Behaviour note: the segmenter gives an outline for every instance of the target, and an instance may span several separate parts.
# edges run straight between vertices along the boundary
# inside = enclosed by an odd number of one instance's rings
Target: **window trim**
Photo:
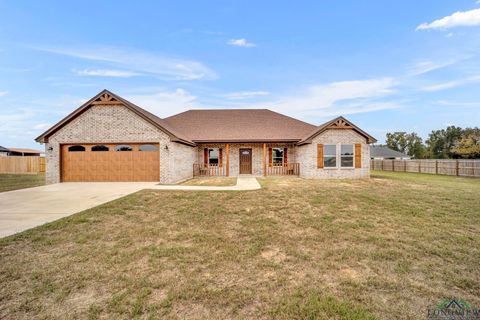
[[[90,151],[93,152],[109,152],[110,150],[110,148],[108,146],[104,145],[94,145],[90,147]],[[105,150],[95,150],[93,149],[97,147],[104,147],[107,149]]]
[[[339,165],[338,160],[338,144],[323,144],[323,160],[322,158],[323,164],[323,169],[338,169]],[[334,157],[335,159],[335,166],[327,166],[325,162],[325,158],[328,157]],[[335,154],[326,154],[325,150],[326,146],[335,146]]]
[[[67,148],[68,153],[69,152],[85,152],[88,150],[84,147],[86,146],[80,145],[72,145]],[[83,150],[70,150],[73,148],[83,148]]]
[[[132,146],[127,144],[118,144],[120,145],[115,145],[114,150],[116,152],[130,152],[134,151]],[[129,150],[117,150],[119,149],[116,149],[120,147],[128,147],[131,149]]]
[[[278,166],[276,167],[283,166],[284,166],[285,161],[284,156],[285,158],[285,148],[281,147],[272,147],[272,166]],[[275,157],[275,149],[280,150],[280,151],[282,154],[281,158],[281,162],[280,163],[276,162],[275,163],[275,159],[279,159],[281,157]]]
[[[210,150],[217,150],[217,159],[216,157],[217,163],[214,163],[214,165],[219,166],[220,162],[220,148],[207,148],[208,161],[207,162],[208,166],[209,166],[213,165],[210,162],[211,158],[210,160]]]
[[[355,144],[353,143],[347,143],[343,144],[340,144],[340,151],[339,156],[340,162],[339,160],[339,165],[341,169],[354,169],[355,167]],[[344,145],[348,145],[352,146],[352,156],[342,155],[341,147]],[[342,158],[344,157],[352,157],[352,166],[343,166],[342,163]]]
[[[138,146],[138,151],[141,152],[155,152],[159,150],[157,149],[159,149],[157,145],[153,144],[143,144]],[[142,147],[153,147],[153,150],[142,150]]]

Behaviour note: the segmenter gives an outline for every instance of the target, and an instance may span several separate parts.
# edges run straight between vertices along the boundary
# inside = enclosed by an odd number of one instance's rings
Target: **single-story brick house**
[[[74,181],[158,181],[162,183],[173,183],[196,176],[236,176],[241,174],[264,175],[295,175],[305,178],[362,178],[369,177],[370,161],[370,143],[377,142],[374,138],[343,117],[336,118],[319,126],[314,125],[265,109],[241,109],[191,110],[162,119],[124,99],[108,91],[104,90],[74,111],[37,138],[36,142],[45,143],[47,183]]]

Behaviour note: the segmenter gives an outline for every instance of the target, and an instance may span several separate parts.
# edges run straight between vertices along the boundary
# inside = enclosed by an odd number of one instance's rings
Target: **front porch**
[[[224,144],[200,144],[197,148],[197,154],[196,161],[193,165],[193,177],[199,177],[222,176],[236,176],[245,174],[249,174],[257,176],[299,176],[300,172],[300,164],[295,162],[296,154],[296,145],[289,143],[253,143],[249,144],[241,143],[226,143]]]

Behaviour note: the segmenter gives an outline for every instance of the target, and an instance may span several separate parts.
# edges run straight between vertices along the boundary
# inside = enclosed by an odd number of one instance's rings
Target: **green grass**
[[[28,188],[45,185],[45,174],[0,174],[0,192],[12,191],[13,190]]]
[[[133,318],[258,319],[420,319],[425,317],[427,309],[438,304],[446,297],[459,297],[475,306],[480,306],[480,200],[480,180],[415,174],[375,172],[371,179],[357,180],[314,181],[298,179],[261,178],[262,190],[243,192],[197,192],[145,190],[58,221],[0,240],[0,318],[30,319],[97,318],[129,319]]]

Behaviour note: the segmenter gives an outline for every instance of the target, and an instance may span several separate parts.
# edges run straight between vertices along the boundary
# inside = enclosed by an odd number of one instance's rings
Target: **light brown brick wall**
[[[49,138],[49,142],[45,144],[46,156],[46,177],[47,183],[60,183],[60,145],[68,143],[100,143],[104,142],[113,143],[130,143],[151,142],[160,144],[160,173],[159,182],[164,183],[172,183],[192,176],[192,167],[195,156],[195,148],[171,142],[167,134],[123,106],[99,105],[93,106],[63,127]],[[54,150],[49,150],[50,146]]]
[[[300,176],[304,178],[368,178],[370,175],[370,150],[365,138],[353,130],[345,129],[331,129],[326,131],[314,138],[312,144],[309,144],[297,147],[297,158],[300,163]],[[361,168],[331,168],[317,169],[317,144],[337,144],[337,150],[342,143],[345,144],[354,144],[358,143],[362,144]]]

